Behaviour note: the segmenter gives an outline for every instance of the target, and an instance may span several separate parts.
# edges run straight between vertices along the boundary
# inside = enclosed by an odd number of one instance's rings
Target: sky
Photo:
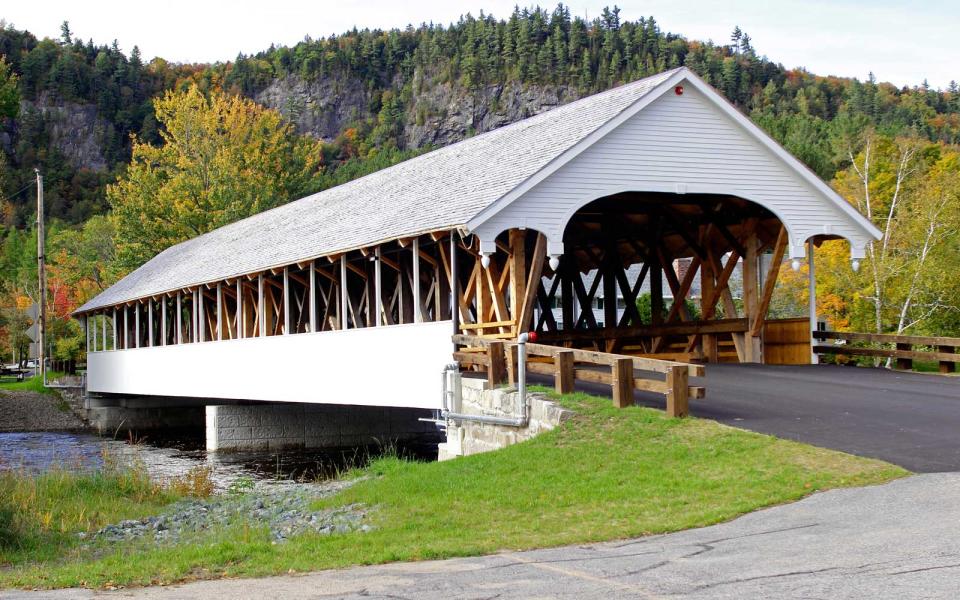
[[[878,80],[912,86],[928,81],[933,88],[944,88],[960,75],[960,3],[955,0],[904,1],[884,0],[653,0],[612,2],[587,0],[566,2],[573,14],[593,19],[605,5],[619,4],[623,20],[653,15],[663,29],[693,39],[727,43],[735,25],[748,33],[757,52],[789,67],[804,67],[816,74],[866,78],[872,70]],[[158,55],[172,62],[207,62],[232,60],[239,52],[250,54],[267,48],[271,43],[292,45],[309,35],[314,39],[354,28],[391,28],[431,21],[446,24],[469,12],[477,16],[480,11],[506,19],[518,0],[272,0],[205,1],[155,0],[149,4],[133,0],[81,2],[74,0],[10,1],[0,8],[0,18],[40,37],[59,37],[61,21],[68,20],[75,35],[104,44],[116,39],[125,53],[138,44],[145,60]],[[542,6],[552,9],[556,4],[551,0],[542,0]]]

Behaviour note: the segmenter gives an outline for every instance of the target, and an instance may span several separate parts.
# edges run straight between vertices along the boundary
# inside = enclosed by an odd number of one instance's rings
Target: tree
[[[15,118],[18,116],[20,107],[20,95],[18,85],[18,78],[4,56],[0,56],[0,119],[5,118]]]
[[[960,301],[950,287],[953,278],[945,275],[960,267],[960,261],[955,251],[960,230],[960,153],[955,149],[923,142],[915,138],[892,138],[871,133],[866,136],[861,152],[849,154],[850,168],[838,174],[835,184],[838,190],[855,204],[882,232],[881,239],[867,247],[867,259],[860,274],[853,279],[860,288],[851,295],[866,303],[870,310],[860,313],[855,310],[850,319],[854,327],[899,334],[924,327],[929,322],[943,317],[945,313],[960,311]]]
[[[155,146],[135,139],[130,167],[107,191],[116,232],[117,257],[122,270],[135,268],[167,247],[237,220],[290,201],[315,190],[322,174],[322,144],[297,135],[276,111],[266,109],[249,100],[215,91],[206,96],[194,85],[180,93],[168,92],[154,103],[163,143]]]

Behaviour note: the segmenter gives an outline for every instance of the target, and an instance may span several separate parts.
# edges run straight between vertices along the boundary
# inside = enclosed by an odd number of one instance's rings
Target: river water
[[[116,440],[85,433],[45,432],[25,432],[21,433],[0,433],[0,471],[13,470],[37,473],[54,468],[87,471],[95,471],[102,468],[107,460],[126,465],[142,465],[154,480],[162,481],[181,476],[197,466],[208,466],[214,486],[221,491],[240,479],[252,479],[263,486],[294,481],[301,482],[324,481],[353,466],[363,466],[369,459],[383,454],[383,448],[367,447],[261,452],[206,453],[203,438],[188,435],[162,440]],[[436,445],[408,445],[397,445],[391,449],[402,456],[418,460],[432,460],[436,458]]]

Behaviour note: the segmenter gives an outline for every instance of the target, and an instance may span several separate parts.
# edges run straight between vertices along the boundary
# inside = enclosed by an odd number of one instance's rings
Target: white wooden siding
[[[795,257],[804,256],[803,242],[810,236],[827,233],[845,237],[851,241],[854,255],[861,254],[870,236],[837,206],[691,85],[680,97],[669,91],[476,228],[476,233],[488,244],[503,230],[521,225],[546,233],[552,248],[558,248],[568,220],[579,208],[598,198],[625,191],[683,193],[713,193],[737,196],[757,203],[769,209],[785,223],[790,234],[790,254]]]
[[[444,365],[450,362],[452,321],[436,322],[195,343],[88,353],[88,391],[99,393],[361,405],[439,409],[441,404],[439,378]]]

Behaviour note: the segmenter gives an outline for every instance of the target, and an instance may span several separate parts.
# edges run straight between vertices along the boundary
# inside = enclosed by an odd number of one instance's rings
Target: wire
[[[11,200],[18,195],[24,191],[35,185],[32,181],[16,192],[10,195],[3,198],[2,201],[6,201]]]

